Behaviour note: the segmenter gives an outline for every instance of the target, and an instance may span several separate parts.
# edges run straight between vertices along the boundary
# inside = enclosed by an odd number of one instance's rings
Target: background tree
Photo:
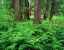
[[[24,15],[25,19],[30,19],[29,14],[29,4],[28,0],[25,0],[25,8],[26,6],[25,17]]]
[[[35,4],[34,11],[34,23],[38,23],[37,24],[41,23],[41,1],[39,0],[35,0]]]
[[[58,0],[52,0],[52,4],[50,13],[50,17],[49,20],[52,18],[55,13],[57,9],[56,7],[58,2]]]
[[[45,20],[48,16],[48,14],[49,12],[48,13],[50,5],[50,0],[47,0],[47,1],[44,14],[44,18]]]
[[[22,20],[21,9],[21,2],[20,4],[21,0],[14,0],[14,8],[16,12],[16,15],[15,20],[17,21],[21,21]]]

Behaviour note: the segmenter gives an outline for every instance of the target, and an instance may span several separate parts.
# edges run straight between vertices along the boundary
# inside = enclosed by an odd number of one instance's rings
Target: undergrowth
[[[38,25],[33,24],[32,21],[29,21],[25,22],[27,21],[23,22],[17,22],[19,23],[13,22],[14,23],[10,22],[12,23],[4,22],[0,22],[0,50],[64,50],[64,19],[61,19],[57,18],[59,19],[54,18],[54,19],[50,21],[48,20],[44,20],[43,19],[42,24]]]

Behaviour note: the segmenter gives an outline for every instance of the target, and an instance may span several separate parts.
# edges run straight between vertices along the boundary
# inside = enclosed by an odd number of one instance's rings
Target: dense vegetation
[[[63,11],[64,7],[64,1],[62,0],[34,0],[36,1],[32,0],[21,0],[21,3],[19,2],[20,0],[0,0],[0,50],[64,50],[64,9]],[[19,9],[18,6],[19,4],[17,3],[20,3]],[[29,2],[29,5],[26,4]],[[41,9],[40,7],[41,5]]]

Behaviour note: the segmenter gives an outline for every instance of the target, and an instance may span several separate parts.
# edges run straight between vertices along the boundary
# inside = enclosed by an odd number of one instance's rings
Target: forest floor
[[[0,22],[0,50],[64,50],[64,18],[62,17],[54,17],[53,19],[49,21],[50,20],[44,20],[43,18],[42,24],[37,25],[36,23],[36,25],[34,24],[33,23],[30,19],[30,21],[19,22],[17,23],[13,22],[13,24],[11,21],[10,25],[8,22]]]

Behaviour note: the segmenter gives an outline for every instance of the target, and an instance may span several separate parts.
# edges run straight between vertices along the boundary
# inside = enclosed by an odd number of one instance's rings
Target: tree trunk
[[[51,13],[50,11],[50,16],[49,20],[51,20],[51,19],[55,13],[56,11],[56,7],[58,0],[53,0],[52,2]]]
[[[12,0],[12,3],[11,8],[14,8],[14,0]]]
[[[34,23],[39,24],[41,23],[41,1],[39,0],[35,0],[35,4],[34,11]]]
[[[44,13],[44,18],[45,20],[48,16],[49,4],[50,0],[47,0],[46,9]]]
[[[30,19],[29,14],[29,4],[28,0],[25,0],[25,5],[26,9],[25,14],[25,19],[29,19],[28,20]]]
[[[14,0],[14,8],[16,12],[15,22],[16,21],[21,21],[22,20],[21,11],[21,3],[20,5],[21,0]]]

